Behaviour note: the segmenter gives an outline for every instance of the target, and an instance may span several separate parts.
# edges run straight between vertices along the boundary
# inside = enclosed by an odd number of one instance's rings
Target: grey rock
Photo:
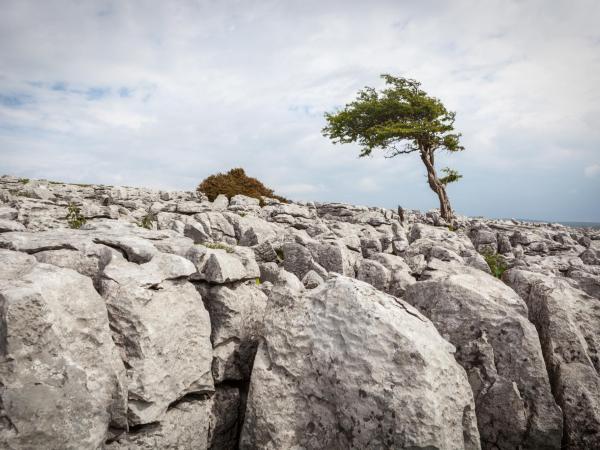
[[[194,219],[199,223],[200,223],[204,231],[210,238],[212,240],[219,242],[225,242],[234,245],[237,243],[236,234],[235,230],[233,226],[222,213],[216,212],[205,212],[194,215]]]
[[[25,231],[26,229],[24,225],[16,221],[7,219],[0,219],[0,233],[15,231]]]
[[[476,250],[481,253],[496,253],[498,249],[498,245],[496,233],[487,226],[477,226],[479,227],[473,228],[469,231],[469,236]]]
[[[208,231],[204,227],[201,223],[194,221],[185,224],[183,230],[183,234],[187,237],[193,240],[193,242],[197,244],[211,241],[212,239]]]
[[[310,269],[303,278],[302,281],[303,284],[306,289],[313,289],[319,286],[325,282],[323,278],[314,270]]]
[[[502,234],[498,233],[497,237],[498,249],[498,253],[503,254],[510,254],[512,251],[512,246],[509,237],[504,234]]]
[[[100,448],[106,438],[108,426],[126,427],[127,394],[124,388],[125,370],[111,337],[106,309],[103,300],[93,288],[91,280],[74,271],[36,262],[33,257],[7,250],[0,250],[0,328],[2,332],[0,373],[2,416],[0,431],[0,447],[14,449],[63,449]]]
[[[252,247],[254,251],[257,262],[275,262],[278,260],[278,256],[274,247],[270,242],[267,241]]]
[[[259,448],[266,449],[297,448],[313,449],[332,448],[403,448],[468,449],[479,448],[473,401],[463,369],[458,366],[453,357],[454,348],[441,338],[431,323],[410,306],[361,282],[343,277],[335,277],[320,287],[300,295],[284,290],[273,290],[265,317],[265,339],[259,346],[254,365],[240,445],[242,449]]]
[[[184,397],[169,409],[161,421],[147,425],[129,433],[125,433],[106,446],[105,450],[181,450],[185,449],[202,450],[225,450],[234,448],[237,429],[239,398],[238,388],[224,387],[218,389],[212,397],[201,398],[194,396]]]
[[[583,251],[580,255],[581,260],[586,264],[591,265],[600,265],[600,252],[594,248],[590,247]]]
[[[177,203],[176,208],[176,212],[182,214],[191,215],[199,213],[210,210],[210,203],[202,203],[194,201],[182,201]]]
[[[185,256],[195,265],[197,272],[190,277],[195,280],[202,280],[207,282],[220,284],[233,282],[256,278],[260,276],[260,271],[251,249],[246,249],[250,253],[246,253],[240,248],[235,249],[235,251],[229,251],[222,249],[214,249],[201,246],[193,246]]]
[[[228,380],[249,380],[258,339],[262,332],[262,322],[267,300],[266,296],[252,281],[229,286],[212,286],[203,284],[198,286],[207,309],[210,315],[212,329],[211,340],[214,351],[212,370],[214,380],[218,383]]]
[[[347,276],[355,277],[355,265],[359,256],[356,252],[353,252],[346,247],[343,242],[337,240],[331,241],[320,242],[309,246],[310,251],[316,262],[329,272],[333,272]]]
[[[234,195],[230,200],[229,206],[237,206],[248,207],[259,206],[260,201],[258,199],[242,195]]]
[[[5,220],[13,220],[17,219],[18,215],[18,210],[14,208],[6,206],[0,206],[0,219]]]
[[[557,449],[561,448],[562,424],[562,415],[552,396],[538,337],[535,328],[527,319],[527,307],[515,292],[493,277],[475,269],[464,267],[459,271],[409,286],[404,298],[431,319],[441,334],[457,347],[457,361],[466,369],[476,402],[477,418],[483,448],[508,448]]]
[[[386,292],[388,291],[391,277],[390,271],[379,262],[368,259],[363,259],[360,264],[357,274],[357,279],[368,283],[377,289]]]
[[[101,292],[106,302],[111,320],[114,340],[126,365],[129,397],[128,420],[132,425],[145,424],[160,420],[170,404],[188,393],[213,392],[213,380],[211,375],[212,347],[210,341],[211,326],[209,316],[196,289],[185,278],[196,269],[190,262],[176,255],[158,254],[150,263],[138,265],[116,257],[105,267],[100,285]]]
[[[511,269],[504,274],[503,279],[519,293],[529,306],[529,318],[537,327],[554,392],[564,414],[564,441],[567,448],[578,449],[600,448],[600,364],[598,352],[600,345],[600,300],[595,299],[572,287],[564,280],[515,269]]]
[[[212,205],[213,209],[218,210],[226,210],[229,205],[229,200],[226,195],[220,194],[213,200]]]
[[[283,267],[288,271],[294,274],[301,280],[312,267],[312,256],[310,251],[300,244],[289,242],[291,243],[284,243],[281,248],[283,253]]]
[[[124,251],[129,261],[139,263],[144,263],[150,261],[158,252],[155,246],[149,241],[140,237],[124,235],[123,236],[109,235],[104,235],[94,239],[94,242],[106,245]]]

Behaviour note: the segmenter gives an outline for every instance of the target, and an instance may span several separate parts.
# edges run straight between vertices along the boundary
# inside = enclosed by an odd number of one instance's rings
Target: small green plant
[[[224,250],[228,253],[234,253],[234,249],[231,247],[225,244],[221,243],[206,242],[204,243],[200,244],[208,248],[215,249],[219,249]]]
[[[489,251],[485,253],[484,252],[483,256],[491,271],[493,276],[497,278],[501,278],[503,273],[508,269],[507,265],[503,257],[499,254]]]
[[[86,219],[81,213],[81,211],[79,207],[73,203],[68,204],[68,212],[66,218],[70,228],[75,229],[79,229],[82,225],[86,223]]]
[[[463,176],[459,174],[456,170],[446,167],[441,170],[445,175],[439,179],[440,183],[441,183],[445,186],[449,184],[457,181],[461,179]]]
[[[457,228],[451,225],[450,225],[446,228],[448,228],[448,230],[452,232],[456,232],[457,230]]]
[[[255,282],[257,286],[260,286],[262,283],[260,279],[261,278],[256,278]]]
[[[18,182],[22,184],[27,184],[30,180],[29,178],[20,178],[19,177]]]
[[[136,224],[140,227],[151,230],[153,228],[153,224],[156,220],[156,215],[149,210],[148,210],[145,216],[141,217],[143,218]]]

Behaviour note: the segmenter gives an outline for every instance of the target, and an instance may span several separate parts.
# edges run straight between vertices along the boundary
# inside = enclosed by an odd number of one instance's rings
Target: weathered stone
[[[274,262],[278,260],[278,256],[275,249],[271,243],[267,241],[252,247],[254,251],[257,262]]]
[[[211,340],[214,351],[212,367],[212,373],[215,381],[220,382],[228,380],[249,380],[259,335],[262,331],[262,320],[267,301],[266,295],[252,281],[230,286],[212,286],[203,284],[198,286],[207,309],[210,315],[212,329]]]
[[[534,327],[527,319],[527,308],[523,301],[509,288],[495,278],[472,268],[462,267],[461,273],[442,275],[435,279],[420,282],[408,287],[404,298],[431,319],[441,334],[457,347],[457,360],[467,371],[476,401],[477,419],[483,448],[506,448],[559,449],[561,445],[562,427],[562,416],[552,396],[538,337]]]
[[[556,398],[564,413],[565,435],[564,441],[568,449],[583,449],[600,448],[600,361],[598,352],[600,348],[600,301],[572,287],[564,280],[549,277],[521,270],[511,269],[504,274],[503,279],[518,292],[528,305],[529,311],[529,318],[537,328],[550,378]]]
[[[13,220],[17,219],[18,215],[18,210],[14,208],[5,206],[0,206],[0,219],[5,220]]]
[[[100,286],[108,308],[114,339],[128,368],[127,375],[129,398],[128,420],[134,425],[151,423],[160,419],[170,404],[188,393],[213,392],[213,380],[211,375],[212,347],[210,341],[211,326],[209,316],[196,289],[184,279],[195,269],[189,261],[175,255],[158,254],[150,263],[137,265],[118,258],[113,259],[104,270]]]
[[[206,211],[210,209],[210,204],[206,204],[194,201],[183,201],[178,203],[177,202],[176,211],[177,213],[190,215],[200,213]]]
[[[13,220],[5,219],[0,219],[0,233],[15,231],[24,231],[26,230],[25,226],[18,222]]]
[[[0,403],[1,407],[0,432],[0,447],[10,449],[65,449],[100,448],[107,436],[108,426],[126,427],[127,396],[124,387],[125,370],[111,337],[106,309],[103,300],[93,288],[91,280],[74,271],[36,262],[33,257],[7,250],[0,250],[0,356],[2,360],[0,367]]]
[[[503,254],[510,254],[512,251],[512,247],[509,237],[504,234],[498,234],[497,238],[498,248],[498,253]]]
[[[194,244],[199,244],[211,241],[211,236],[199,222],[194,221],[184,224],[183,234],[187,237],[193,240]]]
[[[302,281],[303,284],[306,289],[313,289],[324,283],[324,279],[314,270],[310,269],[303,278]]]
[[[230,200],[230,206],[241,206],[246,207],[259,206],[260,201],[258,199],[242,195],[234,195]]]
[[[311,254],[318,263],[329,272],[333,272],[347,276],[355,277],[355,263],[359,256],[353,256],[351,251],[341,241],[335,241],[330,241],[320,242],[309,246]]]
[[[119,249],[125,252],[129,261],[139,263],[144,263],[150,261],[158,252],[155,246],[148,240],[134,236],[115,236],[105,235],[94,239],[95,242]]]
[[[312,258],[311,252],[303,246],[299,244],[289,242],[291,243],[284,243],[281,248],[283,253],[283,267],[288,271],[294,274],[299,278],[302,279],[311,268]]]
[[[390,271],[380,263],[376,261],[368,259],[363,259],[360,264],[357,274],[357,279],[367,282],[377,289],[386,292],[388,291],[391,277]]]
[[[270,298],[265,320],[264,341],[260,344],[254,365],[240,448],[280,449],[285,448],[407,448],[462,449],[479,448],[473,401],[463,369],[458,366],[453,357],[453,347],[443,340],[429,321],[408,305],[361,282],[342,277],[335,277],[320,287],[301,295],[275,290]]]
[[[225,242],[234,245],[237,243],[236,234],[235,230],[233,226],[222,213],[216,212],[206,212],[194,215],[194,219],[199,223],[200,223],[204,231],[210,238],[212,240],[219,242]]]
[[[192,247],[185,256],[196,265],[197,272],[192,275],[192,279],[205,281],[220,284],[256,278],[260,276],[260,272],[255,260],[253,254],[242,253],[242,249],[230,250],[208,248],[200,245]],[[251,253],[252,249],[246,249]]]
[[[212,205],[213,209],[218,210],[226,210],[229,205],[229,200],[226,195],[222,194],[220,194],[213,200]]]

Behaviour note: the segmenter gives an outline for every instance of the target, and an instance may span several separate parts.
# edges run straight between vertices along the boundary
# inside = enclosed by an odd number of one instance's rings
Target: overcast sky
[[[191,190],[207,175],[239,166],[289,198],[423,209],[438,207],[436,196],[427,187],[424,168],[416,154],[389,159],[378,156],[359,159],[356,145],[334,145],[321,135],[325,113],[345,104],[365,85],[381,87],[380,73],[389,73],[418,79],[429,94],[439,97],[457,115],[456,126],[463,135],[464,153],[440,157],[438,164],[458,169],[465,177],[448,189],[455,210],[462,214],[540,219],[600,221],[600,1],[478,1],[138,1],[0,0],[0,172],[31,178]]]

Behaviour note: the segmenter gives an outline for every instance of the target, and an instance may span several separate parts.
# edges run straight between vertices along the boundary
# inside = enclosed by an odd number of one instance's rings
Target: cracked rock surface
[[[203,193],[95,185],[77,185],[4,176],[0,178],[0,448],[20,449],[326,449],[417,448],[440,449],[600,449],[600,231],[549,224],[457,216],[451,224],[443,221],[438,212],[405,211],[403,222],[393,210],[337,203],[296,202],[284,204],[275,199],[219,196],[211,203]],[[78,221],[69,220],[68,211],[78,210]]]

